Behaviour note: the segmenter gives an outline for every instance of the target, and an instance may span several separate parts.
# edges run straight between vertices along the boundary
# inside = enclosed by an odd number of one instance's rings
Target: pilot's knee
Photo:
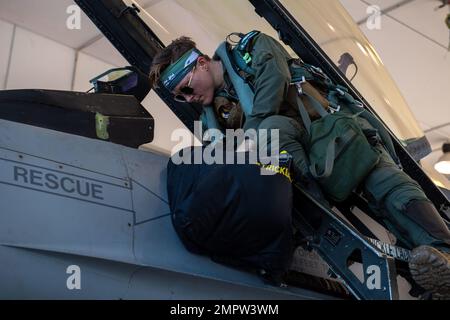
[[[297,137],[302,134],[302,127],[294,119],[284,116],[279,115],[275,115],[269,117],[262,121],[258,129],[261,130],[279,130],[280,137]]]

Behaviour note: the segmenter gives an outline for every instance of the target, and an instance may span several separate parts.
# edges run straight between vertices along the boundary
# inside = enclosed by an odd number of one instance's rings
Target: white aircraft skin
[[[166,165],[169,157],[105,142],[8,121],[0,120],[0,191],[4,200],[0,202],[0,262],[1,299],[264,299],[322,299],[331,297],[294,287],[278,288],[265,284],[258,276],[215,263],[206,257],[189,253],[181,243],[172,227],[166,192]]]

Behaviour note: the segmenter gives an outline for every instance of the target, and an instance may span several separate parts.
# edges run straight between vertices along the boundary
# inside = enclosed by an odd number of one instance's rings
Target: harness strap
[[[214,112],[213,107],[209,106],[204,108],[203,107],[203,111],[204,119],[206,123],[206,129],[215,129],[220,130],[220,126],[219,122],[218,122]],[[216,140],[213,138],[218,138],[219,141],[222,138],[218,137],[212,137],[212,140]]]
[[[254,37],[260,34],[260,31],[254,30],[244,35],[241,33],[241,39],[232,51],[232,55],[234,59],[234,61],[241,70],[248,74],[252,76],[256,76],[256,71],[248,65],[252,62],[252,56],[249,54],[252,50]]]
[[[309,134],[310,134],[311,126],[311,121],[306,109],[299,95],[296,96],[299,112],[301,117],[304,125],[308,133]]]
[[[315,98],[310,95],[306,93],[303,94],[317,112],[322,118],[325,117],[330,114],[323,108],[323,107]]]
[[[253,107],[254,93],[252,89],[248,83],[240,76],[235,67],[234,63],[231,62],[233,58],[230,53],[227,47],[227,43],[223,42],[218,48],[215,53],[221,60],[227,72],[236,93],[239,98],[240,104],[246,116],[250,115],[252,111]]]
[[[305,82],[305,77],[301,77],[303,79],[293,84],[296,86],[298,94],[296,98],[300,115],[302,119],[303,123],[306,128],[308,133],[310,133],[311,121],[310,117],[304,104],[300,96],[305,96],[310,103],[318,114],[323,118],[329,114],[317,100],[313,97],[304,92],[301,85]]]

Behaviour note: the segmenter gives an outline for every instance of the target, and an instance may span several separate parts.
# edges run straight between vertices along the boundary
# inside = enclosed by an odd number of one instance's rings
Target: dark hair
[[[157,88],[159,79],[162,72],[170,65],[176,61],[185,53],[196,46],[195,42],[194,42],[188,37],[183,36],[173,41],[170,45],[169,45],[158,53],[153,59],[152,64],[149,75],[150,79],[150,83],[153,88]]]

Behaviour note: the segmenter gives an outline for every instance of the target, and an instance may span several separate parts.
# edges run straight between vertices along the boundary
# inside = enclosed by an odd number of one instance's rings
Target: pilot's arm
[[[255,94],[252,112],[248,115],[244,125],[245,130],[252,128],[257,129],[262,121],[269,116],[278,114],[281,105],[286,97],[291,79],[288,63],[290,57],[283,47],[274,39],[264,34],[260,34],[254,39],[255,43],[252,52],[252,62],[251,66],[256,72],[254,82]]]

